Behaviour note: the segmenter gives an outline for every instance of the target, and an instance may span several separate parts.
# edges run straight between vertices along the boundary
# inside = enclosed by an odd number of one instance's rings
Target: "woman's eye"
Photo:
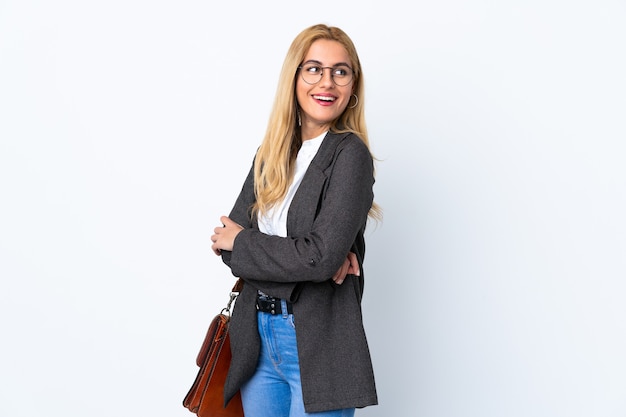
[[[308,66],[306,70],[307,72],[312,74],[316,74],[321,72],[321,68],[318,66]]]

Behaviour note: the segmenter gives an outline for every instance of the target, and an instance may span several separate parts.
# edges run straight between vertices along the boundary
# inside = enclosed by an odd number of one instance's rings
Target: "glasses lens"
[[[339,66],[332,69],[332,77],[335,83],[339,86],[344,86],[350,83],[352,79],[352,71],[349,67],[345,66]]]
[[[316,84],[321,80],[322,76],[322,69],[320,66],[312,64],[306,64],[301,69],[301,75],[304,81],[309,84]]]

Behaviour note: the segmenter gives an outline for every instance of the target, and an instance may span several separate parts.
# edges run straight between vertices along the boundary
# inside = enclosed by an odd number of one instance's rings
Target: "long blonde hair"
[[[336,133],[352,132],[358,136],[369,149],[369,144],[364,114],[364,92],[363,79],[360,61],[355,47],[348,35],[339,28],[318,24],[303,30],[293,41],[288,51],[281,70],[276,95],[265,136],[256,156],[254,170],[256,202],[252,208],[254,214],[264,214],[283,199],[286,194],[293,176],[296,156],[302,142],[297,121],[298,105],[295,92],[296,79],[299,67],[312,44],[321,39],[337,41],[344,46],[351,60],[353,72],[353,92],[358,98],[355,107],[347,107],[340,117],[334,122],[330,130]],[[381,209],[374,202],[368,216],[377,219],[381,219]]]

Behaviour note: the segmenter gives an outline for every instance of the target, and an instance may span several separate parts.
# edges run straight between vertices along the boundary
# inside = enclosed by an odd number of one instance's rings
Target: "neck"
[[[301,127],[301,135],[302,141],[306,141],[315,138],[319,136],[330,129],[330,125],[322,124],[324,125],[303,123]]]

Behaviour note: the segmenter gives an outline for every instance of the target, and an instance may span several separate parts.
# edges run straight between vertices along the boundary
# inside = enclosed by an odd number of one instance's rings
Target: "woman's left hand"
[[[357,257],[355,253],[349,252],[344,262],[337,272],[334,275],[332,279],[336,284],[341,285],[348,274],[359,276],[360,274],[359,266]]]
[[[216,227],[213,232],[216,233],[210,237],[213,243],[211,247],[214,253],[219,256],[222,250],[232,251],[234,245],[234,241],[236,237],[242,229],[244,228],[226,216],[222,216],[220,219],[223,225],[222,227]]]

